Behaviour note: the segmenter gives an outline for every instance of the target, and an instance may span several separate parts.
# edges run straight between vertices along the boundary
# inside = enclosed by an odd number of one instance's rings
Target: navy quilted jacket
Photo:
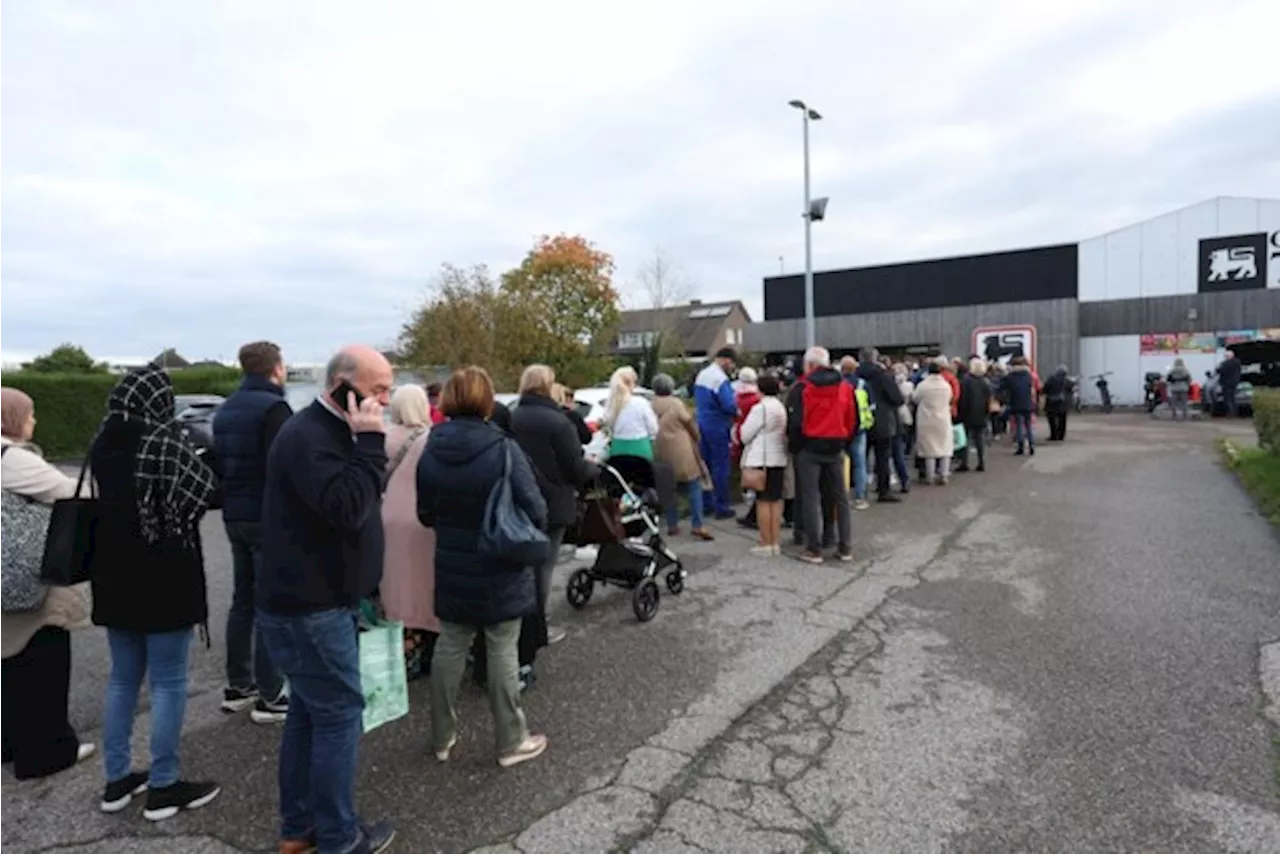
[[[511,480],[516,501],[542,529],[546,527],[547,508],[527,458],[518,445],[493,424],[474,418],[457,418],[432,428],[417,470],[417,505],[420,522],[436,531],[435,580],[435,606],[437,617],[446,622],[479,627],[491,625],[536,613],[538,606],[534,569],[478,553],[478,540],[488,498],[504,468],[508,444],[513,450]]]

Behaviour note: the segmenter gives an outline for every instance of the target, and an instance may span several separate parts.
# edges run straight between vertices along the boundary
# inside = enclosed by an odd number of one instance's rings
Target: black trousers
[[[877,495],[882,496],[888,495],[891,491],[892,447],[893,436],[881,436],[873,433],[869,436],[868,449],[874,451],[874,466]]]
[[[1061,411],[1055,410],[1046,412],[1047,419],[1050,427],[1050,441],[1061,441],[1065,439],[1066,430],[1067,426],[1068,414],[1064,407]]]
[[[45,777],[72,766],[76,761],[80,741],[68,720],[68,701],[71,661],[71,636],[65,629],[47,626],[36,632],[21,652],[3,660],[2,680],[3,759],[14,763],[13,773],[18,780]]]

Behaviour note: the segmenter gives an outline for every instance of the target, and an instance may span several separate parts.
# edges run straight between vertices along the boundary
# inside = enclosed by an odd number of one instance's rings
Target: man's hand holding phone
[[[348,392],[346,403],[347,420],[353,433],[376,432],[381,433],[385,432],[385,423],[383,417],[383,407],[375,397],[369,397],[361,399],[353,392]]]

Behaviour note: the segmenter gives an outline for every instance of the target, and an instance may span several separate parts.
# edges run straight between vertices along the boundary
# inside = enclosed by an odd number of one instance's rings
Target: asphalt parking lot
[[[986,474],[957,474],[948,488],[916,487],[906,502],[855,514],[856,562],[809,566],[790,558],[750,557],[751,534],[728,523],[712,543],[674,540],[691,573],[683,596],[664,595],[658,618],[641,626],[621,591],[599,592],[582,612],[566,606],[562,584],[573,563],[561,565],[552,611],[569,636],[540,658],[540,679],[526,700],[530,722],[552,738],[546,757],[505,773],[494,764],[487,709],[479,691],[466,691],[460,759],[442,767],[430,757],[427,684],[412,684],[410,716],[371,733],[362,744],[358,804],[368,818],[389,819],[400,831],[394,851],[512,854],[626,851],[661,852],[1280,852],[1280,695],[1280,662],[1280,540],[1217,461],[1212,440],[1225,432],[1247,436],[1246,424],[1172,424],[1119,414],[1074,418],[1067,441],[1022,458],[997,444]],[[49,780],[22,783],[3,777],[3,845],[6,852],[234,852],[275,850],[277,729],[220,714],[223,618],[230,598],[230,565],[219,519],[205,522],[213,648],[194,651],[183,760],[187,774],[223,781],[223,796],[205,809],[153,826],[134,810],[108,817],[97,812],[102,766],[97,758]],[[108,660],[102,632],[91,629],[76,636],[72,718],[87,739],[98,741]],[[135,733],[137,756],[145,757],[146,710]]]

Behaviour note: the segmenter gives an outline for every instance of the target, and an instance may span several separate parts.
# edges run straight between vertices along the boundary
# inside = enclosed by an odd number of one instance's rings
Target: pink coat
[[[434,582],[435,533],[422,525],[417,517],[416,469],[426,444],[429,431],[423,430],[391,475],[384,497],[382,514],[385,536],[385,556],[380,595],[388,619],[402,621],[408,629],[424,629],[439,633],[440,625],[434,609]],[[393,426],[387,432],[386,447],[389,460],[394,462],[402,446],[418,428]]]

